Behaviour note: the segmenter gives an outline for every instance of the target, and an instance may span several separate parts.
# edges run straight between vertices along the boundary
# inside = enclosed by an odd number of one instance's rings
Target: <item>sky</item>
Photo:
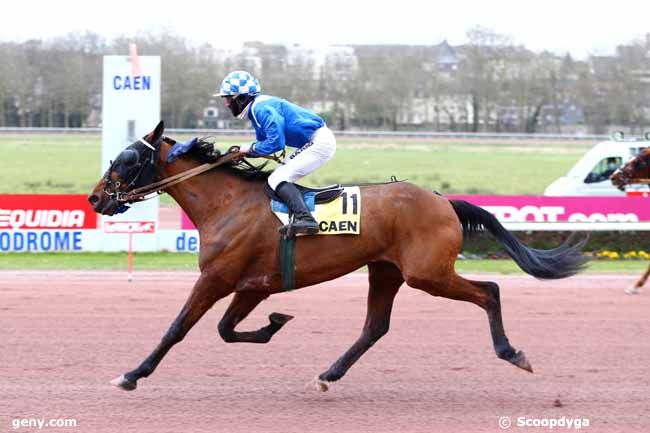
[[[569,52],[576,58],[584,58],[590,54],[604,55],[613,54],[616,46],[637,39],[644,39],[650,31],[650,0],[547,0],[543,1],[517,0],[445,0],[379,0],[369,1],[339,0],[263,0],[182,0],[172,1],[128,0],[97,1],[87,0],[11,0],[3,2],[0,41],[24,41],[28,39],[47,39],[77,31],[91,31],[111,39],[117,36],[148,32],[171,31],[197,44],[205,42],[221,48],[235,48],[245,41],[257,40],[266,43],[300,44],[309,48],[337,44],[403,44],[434,45],[445,39],[454,46],[467,42],[466,32],[473,27],[480,26],[510,37],[513,42],[537,52],[547,50],[560,54]]]

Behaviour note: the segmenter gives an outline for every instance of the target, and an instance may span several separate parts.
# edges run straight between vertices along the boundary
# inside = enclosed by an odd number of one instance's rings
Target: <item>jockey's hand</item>
[[[253,153],[252,150],[253,144],[255,143],[247,143],[249,144],[244,144],[240,147],[239,152],[240,153],[244,155],[247,155]]]
[[[251,144],[245,144],[240,147],[239,152],[242,157],[246,156],[247,157],[254,158],[258,157],[263,156],[255,151],[253,147],[254,143],[249,143]]]

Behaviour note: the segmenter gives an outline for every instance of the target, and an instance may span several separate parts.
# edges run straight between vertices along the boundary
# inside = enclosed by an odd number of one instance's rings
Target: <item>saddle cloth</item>
[[[315,193],[311,191],[305,192],[303,195],[306,205],[319,224],[319,231],[316,235],[360,234],[361,195],[359,186],[346,186],[340,195],[335,199],[326,203],[321,203],[315,204]],[[277,200],[272,199],[270,203],[272,211],[283,224],[287,225],[289,221],[288,208],[286,204]]]

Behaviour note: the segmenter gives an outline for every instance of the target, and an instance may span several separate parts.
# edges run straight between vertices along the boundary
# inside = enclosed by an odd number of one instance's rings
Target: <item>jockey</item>
[[[321,118],[312,112],[280,98],[259,94],[261,89],[258,80],[245,71],[234,71],[226,76],[217,95],[223,97],[225,105],[239,119],[249,118],[256,132],[256,142],[241,146],[240,152],[251,156],[272,154],[282,150],[287,146],[297,149],[268,177],[268,184],[278,197],[285,201],[294,215],[293,227],[297,233],[314,234],[318,232],[318,224],[309,211],[301,194],[293,182],[315,171],[333,157],[336,149],[336,141],[332,132]]]

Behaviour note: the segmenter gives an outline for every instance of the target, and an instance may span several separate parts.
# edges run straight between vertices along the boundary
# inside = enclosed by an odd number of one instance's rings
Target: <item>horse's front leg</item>
[[[637,282],[631,286],[625,289],[626,294],[638,294],[650,275],[650,264],[645,272]]]
[[[141,363],[139,367],[111,381],[112,384],[125,390],[136,390],[138,380],[143,377],[148,377],[155,369],[165,355],[175,344],[179,343],[204,314],[213,306],[215,302],[231,293],[234,290],[212,274],[203,273],[196,283],[190,295],[182,309],[154,351]]]
[[[234,331],[237,324],[244,320],[253,309],[263,300],[269,296],[269,292],[253,291],[244,291],[236,293],[230,305],[219,323],[218,328],[219,333],[225,342],[230,343],[240,342],[255,343],[266,343],[270,341],[271,337],[285,325],[293,316],[280,313],[273,313],[269,315],[270,324],[255,331]]]

